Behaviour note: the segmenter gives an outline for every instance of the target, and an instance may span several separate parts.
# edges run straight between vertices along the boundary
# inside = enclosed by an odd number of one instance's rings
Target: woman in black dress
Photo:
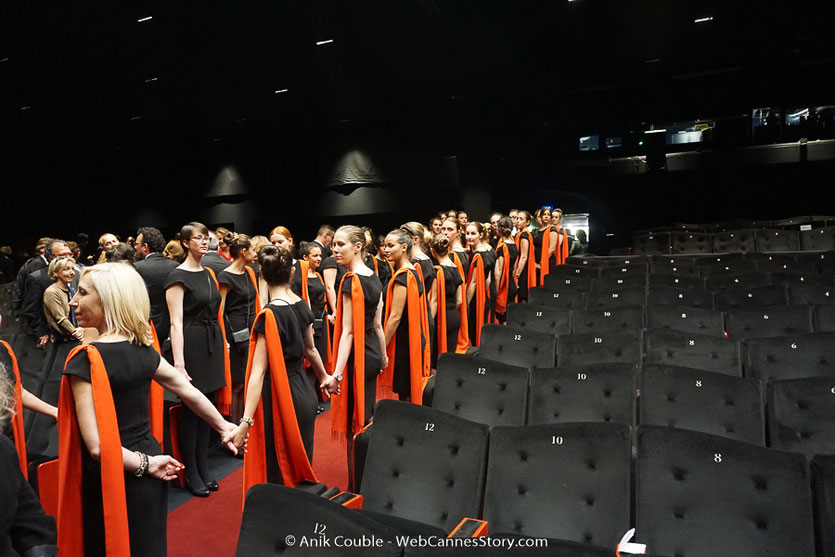
[[[450,240],[450,258],[454,264],[458,267],[463,281],[466,282],[469,271],[469,255],[462,244],[461,239],[461,230],[457,219],[449,218],[442,223],[441,231]]]
[[[328,370],[330,346],[330,337],[329,332],[330,316],[327,310],[327,301],[325,287],[322,275],[318,271],[322,262],[321,246],[313,242],[301,242],[299,249],[299,255],[307,264],[306,300],[314,317],[314,344],[326,368]],[[302,297],[306,296],[304,292],[300,292],[293,291]]]
[[[517,280],[518,288],[517,298],[519,302],[526,303],[528,299],[528,295],[530,288],[536,287],[536,275],[534,266],[535,258],[535,252],[533,236],[529,230],[532,218],[531,214],[526,211],[518,211],[517,224],[518,231],[515,240],[519,254],[515,269],[515,275]]]
[[[357,226],[342,226],[335,233],[332,245],[333,252],[337,262],[349,270],[339,288],[340,293],[336,313],[333,355],[335,362],[333,375],[341,381],[341,392],[332,398],[332,430],[337,437],[346,440],[350,490],[355,484],[353,469],[353,437],[370,421],[376,397],[377,375],[389,364],[385,351],[385,339],[382,326],[382,289],[379,278],[364,264],[365,235]]]
[[[536,262],[535,266],[537,275],[537,286],[544,286],[544,277],[548,275],[552,266],[553,255],[557,245],[557,232],[551,224],[551,212],[549,208],[543,207],[537,211],[537,220],[539,224],[539,228],[534,234],[534,249],[536,257]]]
[[[430,349],[431,367],[434,368],[437,357],[437,346],[435,334],[435,320],[429,309],[429,293],[432,289],[435,278],[434,264],[428,253],[429,249],[427,245],[426,232],[424,228],[419,222],[411,221],[399,227],[412,237],[412,247],[410,253],[410,261],[419,271],[419,275],[422,280],[425,294],[427,327],[424,333],[430,340]]]
[[[494,273],[496,288],[496,317],[500,324],[504,324],[506,320],[507,303],[515,302],[517,291],[517,286],[515,272],[516,264],[519,254],[518,248],[511,237],[513,223],[509,217],[501,217],[498,221],[496,227],[500,238],[495,251],[497,258]]]
[[[468,327],[461,328],[462,320],[466,323],[466,310],[463,304],[464,295],[463,281],[456,267],[449,256],[450,241],[442,234],[436,234],[432,239],[430,246],[432,255],[438,262],[436,269],[436,279],[430,294],[430,309],[436,321],[438,353],[451,352],[465,352],[469,344]]]
[[[165,284],[167,301],[171,322],[170,336],[174,367],[202,393],[211,400],[215,400],[215,394],[226,386],[225,370],[226,348],[223,334],[218,319],[221,302],[221,295],[212,272],[202,267],[201,259],[208,250],[209,236],[207,226],[193,221],[182,228],[179,237],[187,253],[185,261],[170,272]],[[209,427],[187,408],[184,408],[179,422],[178,433],[178,442],[186,473],[186,486],[195,496],[206,497],[219,486],[208,470]]]
[[[480,346],[481,330],[482,324],[492,323],[492,305],[495,298],[495,285],[491,279],[496,259],[495,253],[487,242],[484,227],[480,222],[470,222],[466,228],[466,238],[471,251],[471,258],[467,286],[468,312],[470,340],[473,346]]]
[[[158,354],[151,345],[152,337],[148,321],[150,305],[144,281],[131,267],[117,263],[106,263],[85,270],[71,304],[80,326],[97,328],[98,341],[72,351],[64,372],[65,378],[61,391],[59,424],[61,453],[59,457],[59,490],[62,495],[58,512],[59,544],[67,555],[100,555],[109,554],[124,554],[128,544],[132,556],[166,555],[167,481],[174,480],[182,465],[169,456],[160,454],[160,446],[150,432],[149,393],[152,379],[179,397],[199,419],[208,421],[235,453],[235,448],[229,440],[235,427],[224,420],[212,403],[177,370]],[[112,488],[115,482],[124,484],[124,498]],[[126,517],[118,508],[127,509]]]
[[[389,285],[387,297],[385,328],[385,340],[388,351],[390,365],[386,371],[385,384],[390,384],[400,400],[410,401],[420,404],[421,396],[420,388],[422,378],[429,375],[429,368],[425,320],[428,309],[425,299],[425,289],[420,273],[410,259],[412,247],[412,236],[402,229],[391,231],[386,238],[384,248],[387,259],[393,263],[395,273]]]
[[[244,379],[249,347],[250,330],[261,307],[258,289],[258,283],[254,270],[249,266],[256,258],[255,250],[251,248],[251,239],[247,235],[228,232],[224,240],[233,262],[218,274],[217,278],[221,295],[226,336],[229,347],[229,353],[232,400],[229,417],[232,423],[238,423],[242,416],[244,401]]]
[[[251,425],[255,425],[249,451],[245,457],[245,471],[244,492],[255,483],[265,482],[296,485],[298,479],[312,479],[309,465],[312,461],[315,419],[317,411],[316,387],[302,367],[306,358],[315,372],[318,387],[329,394],[338,392],[338,383],[326,371],[314,344],[313,324],[314,316],[305,300],[296,295],[290,287],[290,280],[295,271],[291,254],[285,249],[267,245],[259,254],[261,273],[269,289],[269,303],[256,319],[253,330],[256,335],[247,378],[246,404],[240,426],[235,430],[234,441],[243,444]],[[267,320],[274,320],[278,335],[274,337]],[[285,368],[275,370],[273,364]],[[273,411],[274,407],[279,411],[277,416]],[[281,434],[275,436],[276,428]],[[295,419],[286,419],[291,414]]]

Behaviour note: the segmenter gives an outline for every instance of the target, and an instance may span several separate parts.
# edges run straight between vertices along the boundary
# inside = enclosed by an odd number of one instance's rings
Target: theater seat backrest
[[[584,299],[583,292],[579,290],[555,290],[539,287],[534,287],[529,292],[528,303],[566,309],[580,308],[584,307]]]
[[[808,284],[812,285],[833,286],[833,277],[830,275],[819,275],[816,270],[808,274],[797,273],[792,271],[770,271],[771,280],[771,284],[775,286],[787,286],[804,285]]]
[[[435,389],[432,407],[462,418],[492,426],[499,425],[521,425],[525,424],[528,393],[529,369],[522,367],[518,367],[477,356],[451,353],[443,353],[438,356]]]
[[[829,305],[821,305],[814,308],[814,317],[815,331],[820,332],[835,332],[835,306]]]
[[[679,429],[654,426],[639,426],[637,434],[636,490],[636,529],[642,533],[641,539],[654,553],[665,555],[732,557],[767,555],[777,557],[813,556],[815,552],[808,464],[804,455],[774,450],[716,436]]]
[[[655,273],[655,267],[658,265],[674,265],[682,268],[689,267],[695,267],[698,257],[687,255],[656,255],[650,257],[650,271]]]
[[[735,252],[739,252],[746,253],[755,251],[755,242],[754,231],[749,229],[737,230],[714,232],[711,236],[712,251],[716,253]]]
[[[756,272],[757,270],[756,262],[744,260],[738,260],[719,263],[708,264],[701,266],[701,276],[705,278],[733,275],[739,275],[747,273]]]
[[[746,376],[755,377],[765,383],[775,379],[785,379],[829,375],[835,375],[835,333],[815,333],[772,338],[754,339],[746,341]]]
[[[817,455],[812,459],[811,468],[813,479],[813,489],[815,502],[816,534],[819,557],[835,557],[835,455]]]
[[[646,364],[642,368],[639,411],[639,422],[643,425],[656,425],[681,428],[716,435],[763,446],[765,445],[765,438],[762,384],[759,380],[673,366]]]
[[[747,254],[742,252],[721,253],[718,252],[708,256],[698,256],[695,261],[696,265],[701,269],[702,267],[734,262],[739,262],[745,260]]]
[[[628,265],[634,263],[646,263],[649,259],[645,256],[636,255],[634,256],[596,256],[592,257],[584,256],[573,256],[568,258],[566,264],[577,266],[584,266],[600,268],[615,266]]]
[[[800,251],[800,238],[799,231],[792,230],[759,229],[755,231],[755,241],[756,251],[761,253],[766,252],[775,252]]]
[[[789,287],[789,294],[790,302],[795,305],[800,305],[804,304],[813,305],[835,305],[835,287],[816,284],[794,284]]]
[[[609,266],[600,270],[600,278],[625,277],[625,276],[644,275],[648,274],[649,270],[649,264],[645,262],[635,263],[614,266]]]
[[[765,271],[773,273],[789,273],[797,275],[805,275],[812,276],[816,274],[817,270],[814,263],[793,261],[778,258],[776,259],[762,259],[757,261],[757,266],[759,271]]]
[[[652,288],[655,287],[669,287],[683,289],[704,290],[706,285],[706,280],[697,275],[698,269],[694,267],[695,274],[691,276],[690,275],[662,273],[651,273],[649,276],[648,286]]]
[[[800,232],[800,239],[801,249],[805,251],[823,251],[835,249],[835,226],[828,226],[828,227],[813,229]]]
[[[677,276],[699,276],[699,268],[694,265],[696,264],[686,265],[682,265],[681,263],[653,262],[651,268],[651,273],[656,274],[665,274]]]
[[[728,311],[725,314],[725,329],[729,338],[736,338],[741,339],[775,337],[809,333],[813,332],[813,321],[812,310],[810,306],[776,306],[765,308]]]
[[[646,363],[672,365],[699,369],[736,376],[741,376],[741,353],[739,341],[713,336],[682,332],[668,329],[653,329],[647,331]]]
[[[665,286],[652,286],[648,289],[647,302],[648,305],[674,305],[688,307],[708,309],[713,309],[714,299],[713,293],[703,290]]]
[[[816,454],[835,454],[835,374],[827,376],[769,381],[768,387],[769,447],[802,453],[811,458]]]
[[[590,364],[535,370],[531,377],[528,416],[528,424],[562,423],[571,422],[612,422],[634,425],[635,421],[636,377],[638,368],[633,364],[594,363]]]
[[[486,491],[484,517],[490,523],[490,534],[504,533],[572,540],[614,548],[630,525],[631,450],[631,427],[620,424],[588,423],[572,423],[516,427],[496,427],[492,432]]]
[[[746,308],[755,308],[786,305],[788,300],[787,291],[786,287],[782,286],[762,286],[751,288],[737,288],[720,291],[715,294],[715,306],[718,310],[727,311]]]
[[[631,247],[631,255],[650,255],[669,254],[671,250],[671,237],[669,232],[659,232],[640,236],[633,236]]]
[[[708,233],[700,232],[677,231],[672,233],[672,254],[696,254],[711,253],[712,249],[710,236]]]
[[[556,335],[570,333],[572,312],[568,310],[540,305],[516,303],[512,303],[507,305],[507,326],[531,330]]]
[[[724,314],[720,311],[682,306],[664,305],[647,305],[647,329],[654,329],[661,328],[721,337],[724,337]]]
[[[479,517],[483,492],[489,432],[489,426],[462,419],[438,410],[400,401],[382,400],[377,405],[374,416],[374,432],[371,438],[362,481],[363,509],[395,516],[427,524],[451,531],[463,517]]]
[[[625,305],[616,307],[576,310],[572,312],[572,333],[590,333],[614,330],[644,328],[644,305]]]
[[[552,273],[545,277],[544,282],[544,287],[548,289],[557,291],[566,290],[576,290],[582,292],[587,292],[593,290],[595,286],[595,279],[591,278],[585,278],[578,276],[568,276]]]
[[[397,532],[355,511],[316,495],[297,489],[269,483],[255,485],[247,491],[236,552],[237,557],[248,557],[256,555],[309,555],[315,551],[303,541],[295,543],[307,534],[309,543],[319,541],[321,532],[333,543],[338,538],[344,540],[378,539],[382,545],[366,545],[358,544],[343,553],[359,556],[388,555],[394,556],[402,554],[396,542]],[[328,549],[318,549],[323,553],[329,553]]]
[[[580,365],[592,363],[624,363],[640,365],[642,360],[643,346],[643,332],[640,328],[636,330],[621,330],[613,332],[602,332],[566,335],[560,336],[557,347],[557,361],[560,366]],[[538,366],[542,367],[554,367],[552,366]]]
[[[768,286],[771,284],[771,278],[769,272],[759,271],[754,272],[749,272],[741,274],[736,274],[716,276],[707,279],[707,285],[710,290],[717,291],[730,289],[749,288]]]
[[[555,277],[570,278],[595,279],[599,277],[600,270],[598,268],[586,266],[574,266],[565,264],[563,265],[558,265],[550,269],[550,273],[548,276],[554,275]]]
[[[555,335],[525,329],[486,323],[482,328],[482,339],[479,355],[486,358],[518,366],[534,368],[539,367],[554,367],[557,339]]]
[[[646,289],[642,287],[635,287],[633,288],[624,288],[612,290],[590,292],[585,294],[585,302],[586,308],[610,308],[628,305],[642,305],[646,304]]]
[[[624,276],[614,276],[595,280],[594,285],[594,290],[614,290],[624,288],[647,288],[649,280],[649,275],[626,275]]]

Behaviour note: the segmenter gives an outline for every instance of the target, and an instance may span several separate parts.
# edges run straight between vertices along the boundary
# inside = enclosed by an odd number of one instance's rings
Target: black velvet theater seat
[[[596,291],[585,294],[585,307],[589,309],[598,308],[610,308],[628,305],[645,305],[647,293],[645,288],[641,287],[634,287],[603,291]]]
[[[835,332],[835,306],[829,305],[822,305],[815,308],[814,313],[814,317],[815,331],[820,332]]]
[[[625,424],[585,423],[571,423],[516,427],[496,427],[491,434],[484,513],[492,534],[505,533],[564,539],[614,548],[630,526],[631,449],[631,428]]]
[[[560,366],[579,365],[591,363],[626,363],[640,365],[642,361],[643,347],[643,332],[640,328],[636,330],[624,330],[568,335],[564,335],[559,338],[557,349],[558,356],[557,361]],[[553,366],[537,366],[541,367],[555,367]]]
[[[713,309],[714,305],[714,297],[711,292],[699,289],[692,289],[684,287],[656,286],[652,286],[648,289],[647,302],[648,305],[674,305],[688,307],[708,309]]]
[[[645,325],[643,305],[626,305],[617,307],[574,310],[572,317],[572,333],[587,333],[643,328]]]
[[[670,254],[671,250],[671,236],[669,232],[659,232],[650,234],[638,236],[633,236],[630,252],[631,255],[651,255]]]
[[[352,510],[313,494],[280,485],[264,483],[253,486],[247,493],[236,553],[237,557],[292,555],[328,555],[351,556],[402,555],[402,549],[397,545],[395,536],[400,533]],[[336,547],[336,537],[348,540],[376,539],[381,541],[381,545],[342,547]],[[330,547],[319,547],[315,544],[324,537],[330,540]],[[288,540],[292,535],[293,543],[289,545]]]
[[[756,272],[757,270],[756,262],[744,260],[708,264],[701,266],[701,276],[705,278],[719,277],[733,275],[739,275]]]
[[[800,231],[792,230],[759,229],[755,231],[755,239],[756,251],[761,253],[766,252],[775,252],[800,251]]]
[[[822,251],[835,249],[835,226],[827,227],[809,230],[800,232],[800,239],[801,249],[805,251]]]
[[[711,235],[712,250],[716,253],[733,252],[737,252],[746,253],[755,251],[755,240],[753,230],[747,229],[738,229],[726,231],[717,231]]]
[[[699,269],[694,264],[688,265],[684,265],[677,263],[657,262],[653,262],[650,269],[651,274],[663,274],[676,276],[699,277]]]
[[[693,368],[736,376],[740,376],[742,372],[742,355],[739,341],[713,336],[688,333],[666,329],[653,329],[647,331],[646,357],[644,362],[652,364],[662,364]]]
[[[817,454],[835,454],[835,373],[828,376],[770,381],[768,385],[768,405],[769,447],[803,453],[809,458]]]
[[[631,425],[635,424],[636,388],[638,367],[634,364],[612,363],[593,363],[582,365],[560,367],[552,369],[537,369],[532,372],[527,423],[532,424],[579,422],[615,422]]]
[[[764,383],[777,379],[786,379],[821,376],[835,376],[835,333],[816,333],[812,334],[760,339],[747,340],[746,375],[759,379]]]
[[[594,287],[596,279],[590,278],[584,278],[580,276],[568,276],[552,273],[545,277],[544,282],[544,287],[553,290],[577,290],[583,292],[591,291]],[[577,269],[583,269],[578,266]]]
[[[835,289],[832,285],[809,284],[794,284],[789,287],[789,296],[791,304],[798,305],[804,304],[813,305],[835,305]]]
[[[680,273],[660,272],[648,274],[648,287],[667,287],[698,290],[705,290],[706,284],[706,279],[699,277],[697,273],[692,275]],[[693,270],[698,270],[694,266]]]
[[[648,329],[668,329],[720,337],[724,337],[724,314],[720,311],[682,306],[664,305],[648,305],[646,310],[647,316],[646,324]]]
[[[507,326],[546,333],[554,335],[566,334],[570,332],[572,314],[570,310],[561,309],[540,305],[517,303],[512,303],[507,305]]]
[[[607,278],[633,276],[646,276],[649,272],[649,265],[646,261],[639,263],[634,263],[617,266],[608,266],[600,270],[600,278]]]
[[[542,305],[564,309],[583,308],[584,300],[583,292],[579,290],[564,290],[558,291],[540,287],[534,287],[529,292],[528,304]]]
[[[492,426],[501,425],[521,425],[525,424],[528,393],[529,369],[523,368],[477,356],[449,353],[439,354],[437,365],[436,386],[432,407],[459,417]]]
[[[715,308],[722,311],[728,311],[742,309],[786,305],[788,300],[787,289],[785,286],[761,286],[752,288],[738,288],[721,291],[715,294]]]
[[[594,267],[584,266],[562,265],[558,265],[550,268],[550,272],[548,276],[552,276],[558,278],[570,278],[593,279],[599,278],[600,274],[600,269]]]
[[[637,451],[635,497],[637,532],[641,543],[646,543],[653,553],[691,557],[732,557],[769,555],[775,557],[813,557],[815,553],[809,471],[807,461],[803,455],[778,451],[720,437],[681,429],[641,425],[637,431]]]
[[[714,276],[707,279],[708,283],[708,288],[714,292],[724,290],[742,288],[751,288],[771,285],[771,278],[769,273],[764,271],[756,271],[745,273]]]
[[[557,336],[530,330],[494,324],[484,324],[482,328],[481,345],[479,355],[486,358],[519,366],[534,368],[539,367],[554,367],[557,340]]]
[[[690,255],[657,255],[650,257],[651,272],[653,272],[654,267],[657,265],[677,265],[681,267],[696,267],[696,262],[698,258]]]
[[[819,557],[835,557],[835,455],[817,455],[812,459],[811,466],[813,478],[813,487],[815,502],[816,534]]]
[[[813,332],[813,318],[811,306],[776,306],[767,308],[729,311],[725,313],[725,329],[729,338],[747,339],[775,337],[809,333]]]
[[[438,410],[400,401],[382,400],[377,405],[374,415],[374,431],[370,441],[362,479],[363,511],[370,511],[372,516],[383,521],[390,516],[397,529],[403,528],[400,519],[412,521],[449,533],[464,517],[479,518],[485,478],[489,431],[488,426],[459,418]]]
[[[673,366],[646,364],[642,369],[640,390],[639,421],[642,425],[656,425],[680,428],[716,435],[763,446],[765,445],[763,394],[762,384],[759,380]]]
[[[632,275],[618,276],[618,275],[597,279],[594,282],[593,289],[605,291],[608,290],[615,290],[623,288],[647,288],[649,281],[649,275],[641,275],[636,274]]]

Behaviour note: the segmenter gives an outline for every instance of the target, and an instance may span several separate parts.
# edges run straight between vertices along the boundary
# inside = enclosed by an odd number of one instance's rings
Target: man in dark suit
[[[335,230],[331,225],[326,224],[319,227],[316,238],[312,242],[317,244],[321,249],[323,259],[331,256],[332,252],[329,247],[332,241]]]
[[[38,240],[35,250],[36,255],[27,260],[18,271],[12,287],[12,307],[15,309],[21,309],[25,295],[26,281],[27,277],[32,273],[42,268],[47,267],[48,261],[45,255],[46,246],[53,240],[48,237],[43,237]]]
[[[218,252],[219,244],[217,236],[214,232],[210,231],[209,234],[209,250],[203,257],[201,261],[202,266],[211,269],[216,275],[221,271],[230,265],[230,262],[221,256]]]
[[[179,265],[175,262],[166,258],[161,254],[167,243],[162,234],[158,229],[151,227],[143,227],[138,230],[135,243],[136,257],[135,268],[145,282],[150,301],[150,317],[153,322],[160,344],[169,337],[170,319],[166,299],[164,285],[169,273]]]
[[[45,290],[54,283],[53,279],[48,276],[48,266],[39,269],[29,275],[26,279],[25,293],[23,303],[23,313],[35,337],[37,337],[39,347],[43,348],[48,341],[51,329],[46,320],[43,304],[43,298]],[[63,240],[54,239],[45,248],[46,259],[50,262],[57,257],[72,257],[72,252]],[[80,273],[77,273],[74,282],[76,286]]]

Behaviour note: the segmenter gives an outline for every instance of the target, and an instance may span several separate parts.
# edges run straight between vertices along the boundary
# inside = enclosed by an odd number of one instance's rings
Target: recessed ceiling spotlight
[[[145,79],[145,83],[148,83],[158,81],[158,78],[156,77],[152,77],[154,78]]]
[[[649,59],[644,61],[645,64],[648,64],[657,63],[661,61],[659,58],[655,58],[653,59]]]
[[[28,110],[31,109],[31,106],[29,105],[25,106],[21,106],[20,109],[22,111]]]
[[[10,61],[10,59],[9,57],[5,57],[1,59],[0,58],[0,62],[6,62]]]
[[[283,89],[275,90],[275,94],[280,94],[288,92],[290,90],[285,88],[286,89]]]
[[[708,16],[706,17],[698,18],[694,20],[694,23],[701,23],[711,21],[714,19],[712,16]]]
[[[214,137],[213,142],[218,142],[222,141],[222,138],[215,138]]]
[[[147,16],[136,20],[140,23],[149,21],[153,19],[153,17],[151,16]]]
[[[317,40],[316,45],[319,46],[332,43],[335,41],[333,39],[330,39],[326,40],[318,41]]]
[[[134,116],[130,118],[131,121],[135,121],[141,119],[141,116]]]

